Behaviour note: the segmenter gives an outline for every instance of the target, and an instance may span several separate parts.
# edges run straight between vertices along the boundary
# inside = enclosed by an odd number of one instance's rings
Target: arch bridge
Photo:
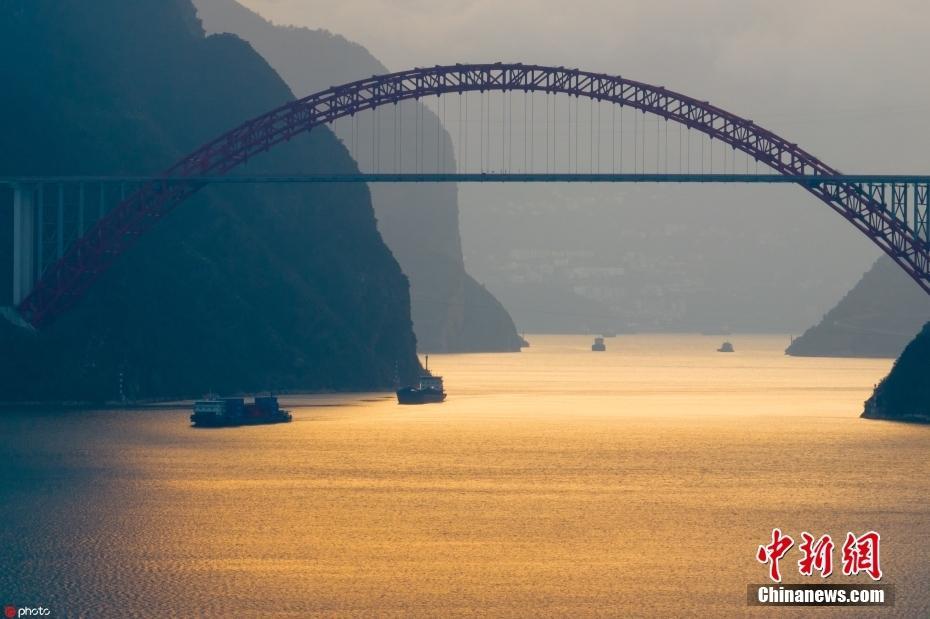
[[[338,86],[295,100],[246,122],[195,150],[158,175],[141,178],[50,178],[0,179],[14,189],[14,301],[21,316],[37,328],[48,324],[76,303],[95,281],[141,235],[205,185],[217,183],[318,182],[787,182],[797,184],[845,218],[886,253],[930,294],[930,176],[845,175],[793,143],[750,121],[713,105],[665,88],[612,75],[548,66],[497,63],[420,68],[373,77]],[[228,174],[252,158],[321,125],[348,119],[353,131],[350,139],[357,143],[357,118],[367,112],[436,96],[436,113],[446,120],[445,95],[459,95],[459,170],[441,169],[445,146],[437,141],[432,158],[422,137],[417,137],[414,161],[403,164],[404,145],[393,147],[393,172],[381,171],[381,145],[371,172],[345,175],[237,176]],[[468,115],[468,93],[479,93],[480,169],[469,172],[468,142],[475,140]],[[45,210],[50,206],[58,227],[50,259],[45,259]],[[632,172],[624,172],[624,154],[631,151],[624,137],[624,114],[633,113]],[[65,242],[65,204],[77,204],[73,238]],[[490,125],[500,120],[498,166],[491,163],[498,150],[492,143]],[[565,126],[560,125],[563,116],[551,95],[568,95]],[[677,153],[670,168],[670,125],[677,125]],[[490,92],[502,93],[499,118],[492,118]],[[692,131],[700,137],[700,167],[693,162]],[[513,95],[523,96],[523,112],[514,122]],[[543,146],[537,118],[544,113],[545,157],[536,154]],[[583,128],[581,99],[588,101],[587,129]],[[422,114],[416,120],[416,136],[423,136]],[[371,142],[382,139],[374,120]],[[646,118],[655,119],[655,132],[647,131]],[[86,217],[91,200],[97,206],[94,217]],[[722,152],[715,173],[716,143]],[[609,108],[609,122],[602,121],[603,108]],[[709,144],[709,165],[704,147]]]

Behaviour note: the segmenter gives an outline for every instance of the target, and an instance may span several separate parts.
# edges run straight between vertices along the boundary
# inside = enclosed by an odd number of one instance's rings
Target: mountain
[[[930,319],[930,296],[920,289],[915,282],[888,257],[882,256],[846,295],[819,322],[793,341],[786,351],[789,355],[806,356],[873,357],[896,357],[920,330],[922,325]]]
[[[865,238],[823,204],[794,186],[606,183],[514,184],[464,184],[460,189],[461,226],[467,269],[493,292],[510,291],[500,297],[518,325],[550,332],[580,332],[590,311],[581,301],[566,311],[548,313],[548,308],[510,305],[510,298],[530,295],[539,282],[572,290],[575,296],[607,307],[607,319],[619,330],[670,332],[716,331],[798,333],[815,322],[842,296],[874,261],[877,255]],[[678,129],[669,122],[670,142],[678,141]],[[630,172],[632,153],[627,153],[623,169]],[[623,128],[635,126],[629,109]],[[626,136],[628,150],[635,140]]]
[[[370,390],[390,387],[396,372],[408,379],[419,371],[410,316],[408,282],[378,232],[368,190],[360,186],[208,188],[175,210],[117,260],[74,309],[37,334],[0,320],[0,400],[109,400],[123,393],[132,398],[198,396],[209,390],[227,393],[278,390]],[[246,120],[294,98],[286,84],[249,44],[232,35],[206,36],[190,0],[11,0],[0,4],[0,79],[5,87],[0,102],[5,149],[0,150],[0,176],[55,175],[140,175],[156,173],[204,142]],[[325,128],[300,137],[248,163],[249,171],[276,174],[296,162],[309,171],[353,173],[358,169],[343,144]],[[9,229],[9,207],[4,208],[2,228]]]
[[[620,323],[612,313],[610,307],[603,303],[575,293],[571,286],[555,280],[555,281],[522,282],[520,286],[493,288],[491,292],[516,314],[521,316],[521,325],[530,333],[571,333],[594,334],[609,332],[626,332],[631,330],[630,325]],[[561,325],[560,329],[552,330],[552,324]]]
[[[872,396],[866,401],[863,417],[873,419],[885,419],[907,421],[930,422],[930,382],[927,377],[930,366],[930,323],[928,323],[903,351],[889,374],[876,388]]]
[[[459,231],[457,186],[453,185],[378,185],[370,187],[381,233],[411,281],[412,316],[420,350],[440,352],[518,351],[521,341],[509,314],[493,295],[465,272]],[[389,71],[362,46],[323,30],[277,26],[233,0],[194,0],[207,31],[234,33],[251,43],[299,96]],[[421,103],[409,102],[335,123],[335,129],[364,171],[381,172],[454,170],[455,164],[451,139],[434,112]],[[374,127],[377,140],[371,140]]]

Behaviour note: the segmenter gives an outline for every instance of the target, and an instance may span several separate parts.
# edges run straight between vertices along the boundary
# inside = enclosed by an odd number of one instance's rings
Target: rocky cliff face
[[[518,350],[521,342],[511,318],[498,300],[465,272],[459,230],[456,186],[446,184],[429,186],[399,185],[373,185],[370,190],[381,233],[411,281],[412,316],[420,350],[457,352]],[[326,31],[276,26],[232,0],[194,0],[208,32],[232,32],[250,42],[280,74],[299,97],[336,85],[389,71],[363,47]],[[401,170],[430,172],[455,169],[451,139],[434,113],[420,103],[411,103],[336,123],[335,129],[363,170],[386,172]],[[372,143],[373,128],[378,138]]]
[[[890,373],[876,388],[873,394],[866,402],[863,417],[873,419],[884,419],[930,423],[930,354],[930,322],[923,328],[914,340],[909,343],[896,362]]]
[[[100,400],[116,398],[121,375],[126,395],[139,398],[197,396],[209,390],[228,393],[276,389],[377,389],[391,386],[396,371],[406,378],[418,371],[406,278],[378,233],[368,191],[363,187],[270,187],[207,189],[172,213],[116,263],[75,309],[41,333],[28,333],[0,320],[0,400]],[[0,175],[123,175],[156,173],[196,146],[243,121],[293,98],[286,84],[248,44],[231,35],[205,36],[190,0],[13,0],[0,5],[0,77],[5,93],[0,99],[5,149],[0,150]],[[351,173],[358,170],[346,149],[330,131],[320,129],[249,163],[251,172],[281,172],[295,161],[307,170]]]
[[[883,357],[897,357],[930,317],[930,297],[888,257],[882,256],[841,301],[825,315],[821,321],[792,342],[785,353],[798,356]]]

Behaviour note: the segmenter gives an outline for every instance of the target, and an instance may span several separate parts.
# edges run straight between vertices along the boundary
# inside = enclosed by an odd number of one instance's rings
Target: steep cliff
[[[126,395],[139,398],[199,395],[208,390],[240,392],[274,389],[376,389],[390,386],[396,370],[406,377],[418,371],[406,278],[379,235],[366,188],[344,186],[275,188],[263,186],[205,190],[173,212],[118,260],[75,309],[39,334],[24,332],[0,320],[0,400],[103,400],[117,397],[121,375]],[[154,173],[216,135],[293,97],[285,83],[249,45],[233,35],[205,36],[190,0],[13,0],[0,5],[0,79],[5,86],[0,102],[5,147],[0,152],[0,175],[125,175]],[[357,169],[345,148],[331,132],[322,130],[297,139],[249,163],[254,172],[282,171],[297,162],[305,169],[351,173]]]
[[[930,359],[930,323],[928,323],[903,351],[889,374],[876,388],[872,396],[866,402],[862,417],[874,419],[888,419],[906,421],[930,422]]]
[[[853,289],[814,326],[793,341],[786,351],[788,355],[805,356],[872,357],[897,357],[930,317],[930,297],[888,257],[883,256],[863,276]]]
[[[492,295],[465,272],[458,223],[457,191],[455,185],[372,185],[371,192],[380,231],[411,281],[412,316],[421,351],[519,351],[520,340],[508,312]],[[389,71],[362,46],[322,30],[277,26],[232,0],[194,0],[207,31],[234,33],[253,44],[299,96],[376,74]],[[377,122],[370,113],[336,124],[335,130],[349,148],[361,168],[368,171],[420,170],[425,171],[452,170],[455,166],[450,138],[435,114],[422,104],[411,103],[377,111]],[[380,136],[373,145],[369,138],[375,125]],[[404,135],[395,148],[395,135]]]

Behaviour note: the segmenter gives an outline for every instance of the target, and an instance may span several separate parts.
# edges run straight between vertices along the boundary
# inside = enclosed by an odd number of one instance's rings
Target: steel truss
[[[115,207],[48,269],[18,309],[23,317],[37,328],[46,325],[77,302],[98,277],[146,231],[205,184],[197,177],[222,176],[253,157],[314,128],[374,108],[432,96],[480,91],[516,91],[571,95],[627,106],[676,122],[728,144],[783,175],[841,177],[840,173],[801,148],[752,122],[707,103],[661,87],[614,76],[558,67],[499,63],[495,64],[436,66],[377,76],[324,90],[280,107],[247,122],[199,148],[163,172],[160,180],[149,181]],[[930,253],[928,249],[928,187],[926,183],[871,183],[807,181],[798,183],[839,213],[900,265],[926,292],[930,293]]]

